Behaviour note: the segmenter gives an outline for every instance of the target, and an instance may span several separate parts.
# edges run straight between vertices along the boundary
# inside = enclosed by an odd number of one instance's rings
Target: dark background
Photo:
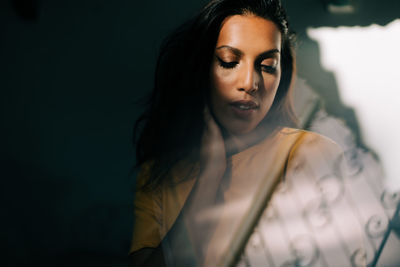
[[[206,1],[139,1],[125,0],[114,1],[96,0],[0,0],[0,7],[0,157],[1,161],[0,176],[0,266],[126,266],[133,222],[132,206],[135,172],[131,172],[135,160],[132,139],[134,121],[142,109],[138,101],[151,89],[154,65],[160,43],[165,35],[196,12]],[[335,15],[327,13],[321,0],[285,0],[285,4],[292,24],[299,35],[298,72],[324,98],[328,112],[345,119],[354,131],[358,132],[357,121],[352,110],[341,103],[333,74],[325,71],[320,65],[318,44],[306,37],[305,27],[386,24],[400,16],[400,3],[396,0],[357,0],[357,13],[349,15]]]

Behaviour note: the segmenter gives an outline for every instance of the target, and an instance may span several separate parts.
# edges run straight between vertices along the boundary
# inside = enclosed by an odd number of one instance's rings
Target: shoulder
[[[289,172],[294,170],[298,171],[300,169],[307,170],[307,171],[319,176],[331,173],[341,173],[345,167],[343,152],[342,148],[335,142],[329,138],[314,132],[304,130],[289,128],[283,128],[280,132],[280,134],[286,137],[291,136],[295,138],[295,139],[289,153],[288,162]]]
[[[308,149],[312,149],[323,150],[327,152],[331,152],[340,153],[342,152],[342,148],[335,142],[331,139],[320,134],[313,132],[305,130],[292,128],[283,128],[279,131],[279,135],[284,138],[291,138],[295,139],[294,145],[292,148],[292,153],[301,150]]]
[[[337,145],[333,140],[327,137],[322,135],[315,132],[310,131],[301,129],[284,127],[283,128],[279,130],[279,134],[288,136],[291,135],[303,136],[304,140],[313,141],[317,141],[329,143],[333,145]]]

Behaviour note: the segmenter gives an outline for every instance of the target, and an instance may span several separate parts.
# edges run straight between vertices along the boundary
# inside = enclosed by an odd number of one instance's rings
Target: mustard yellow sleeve
[[[161,241],[160,233],[162,225],[162,206],[161,201],[162,197],[161,190],[157,189],[144,191],[141,187],[148,178],[150,173],[150,164],[144,164],[141,169],[137,177],[137,186],[134,203],[134,223],[133,236],[130,251],[130,253],[146,247],[157,247]]]

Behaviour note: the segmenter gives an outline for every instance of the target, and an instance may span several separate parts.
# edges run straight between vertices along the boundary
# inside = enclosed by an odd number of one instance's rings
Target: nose
[[[238,87],[239,91],[245,91],[249,93],[253,93],[259,89],[259,84],[261,79],[260,74],[253,65],[254,64],[248,64],[247,66],[243,66],[243,67],[240,72],[241,72],[239,76],[239,82]]]

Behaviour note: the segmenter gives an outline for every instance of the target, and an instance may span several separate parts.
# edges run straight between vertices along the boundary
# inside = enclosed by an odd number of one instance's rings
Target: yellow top
[[[268,179],[268,173],[274,173],[271,168],[279,168],[284,181],[288,174],[296,172],[299,166],[306,168],[317,178],[333,172],[331,170],[333,164],[341,153],[341,149],[332,141],[315,133],[296,129],[285,128],[255,145],[231,156],[231,179],[229,183],[229,190],[224,191],[224,201],[232,201],[246,199],[240,202],[243,212],[235,210],[235,214],[244,214],[251,202],[247,201],[255,192],[260,179]],[[199,172],[198,164],[190,164],[183,161],[171,170],[173,180],[178,180],[184,175],[189,177],[183,181],[174,185],[164,185],[155,190],[150,192],[138,190],[136,194],[134,204],[135,222],[130,253],[146,247],[154,248],[158,246],[175,221],[189,194]],[[144,164],[141,169],[137,178],[139,189],[151,171],[149,164]],[[281,166],[274,166],[276,157],[285,157],[285,164]],[[283,145],[288,142],[293,142],[289,147]],[[312,164],[304,165],[304,160]]]

